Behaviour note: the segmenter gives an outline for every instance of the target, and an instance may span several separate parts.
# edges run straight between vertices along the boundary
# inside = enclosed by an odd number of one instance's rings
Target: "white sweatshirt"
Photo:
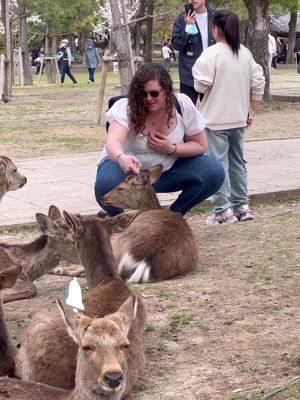
[[[246,122],[251,100],[261,101],[264,92],[265,80],[263,73],[262,67],[255,62],[251,53],[247,48],[241,45],[238,55],[234,55],[231,49],[227,44],[219,42],[205,49],[192,68],[194,79],[194,86],[196,91],[205,94],[200,106],[200,109],[207,122],[207,127],[212,130],[220,130],[229,129],[247,126]]]

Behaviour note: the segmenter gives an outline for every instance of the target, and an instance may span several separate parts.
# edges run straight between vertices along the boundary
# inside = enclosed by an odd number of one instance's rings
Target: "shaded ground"
[[[102,117],[102,126],[96,128],[93,124],[95,116],[98,87],[97,83],[93,86],[86,84],[86,73],[77,73],[76,76],[79,81],[77,88],[72,88],[71,83],[67,80],[63,87],[59,85],[47,85],[44,80],[38,85],[31,87],[14,88],[13,102],[5,104],[0,101],[0,153],[5,154],[15,160],[30,158],[46,155],[59,155],[89,151],[96,151],[102,147],[105,135],[104,124],[104,116],[108,98],[120,93],[116,86],[118,82],[118,76],[109,73],[105,95]],[[299,137],[300,133],[300,103],[285,103],[274,102],[263,105],[259,114],[255,119],[253,127],[247,130],[246,140]],[[283,93],[284,89],[291,90],[290,86],[296,85],[293,68],[276,70],[272,75],[273,85],[275,89]],[[175,87],[178,88],[178,77],[176,71],[172,70]],[[99,71],[97,77],[99,80]]]
[[[228,400],[264,399],[263,394],[289,382],[300,373],[297,361],[299,350],[299,303],[300,229],[299,225],[300,209],[300,198],[283,204],[254,206],[256,219],[251,222],[209,227],[205,225],[205,214],[190,214],[188,218],[197,236],[201,253],[201,263],[196,273],[174,280],[153,284],[133,286],[145,302],[149,315],[145,338],[147,365],[143,378],[131,399],[148,400],[152,399],[171,400]],[[24,328],[36,312],[54,307],[55,299],[63,295],[63,287],[68,278],[46,275],[37,282],[38,294],[37,299],[11,303],[5,306],[10,330],[17,342]],[[10,242],[22,241],[35,236],[36,231],[28,231],[4,230],[0,239]],[[271,399],[300,399],[300,392],[297,386],[294,394],[287,397],[275,396]]]

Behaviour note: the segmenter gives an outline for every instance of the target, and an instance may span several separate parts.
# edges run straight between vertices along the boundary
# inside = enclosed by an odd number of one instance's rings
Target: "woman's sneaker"
[[[235,207],[234,214],[239,221],[242,222],[249,221],[254,219],[253,215],[250,209],[248,204],[243,204],[243,205],[237,208],[236,209]]]
[[[211,215],[207,217],[206,221],[207,225],[218,225],[222,223],[233,223],[238,222],[238,220],[236,216],[234,214],[232,209],[230,208],[228,208],[228,209],[222,212],[218,213],[214,213]]]

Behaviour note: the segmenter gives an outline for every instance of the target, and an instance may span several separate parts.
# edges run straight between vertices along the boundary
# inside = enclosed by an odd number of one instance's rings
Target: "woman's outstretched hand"
[[[122,169],[125,173],[129,173],[138,174],[140,171],[142,165],[141,164],[139,160],[135,157],[130,155],[123,154],[119,157],[118,162],[119,164]]]

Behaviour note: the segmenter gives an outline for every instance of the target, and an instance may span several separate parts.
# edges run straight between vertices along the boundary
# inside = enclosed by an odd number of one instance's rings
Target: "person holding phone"
[[[240,43],[239,22],[237,15],[227,10],[216,12],[212,21],[212,29],[216,44],[206,49],[195,63],[193,70],[195,89],[205,94],[199,109],[207,120],[206,131],[208,143],[208,154],[221,162],[224,168],[226,176],[223,185],[212,197],[213,213],[207,219],[207,225],[217,225],[225,222],[229,223],[252,220],[253,216],[248,204],[246,163],[244,159],[244,142],[245,128],[251,125],[254,117],[258,111],[264,92],[265,80],[261,66],[256,63],[250,51]]]
[[[179,53],[179,61],[178,65],[179,69],[180,87],[180,92],[185,94],[190,97],[194,104],[196,104],[199,94],[194,88],[194,80],[192,74],[192,68],[196,60],[201,54],[203,50],[215,43],[210,27],[212,18],[216,11],[205,4],[205,0],[193,0],[185,5],[185,11],[178,16],[173,26],[172,41],[172,45]],[[204,97],[200,93],[200,100]]]

